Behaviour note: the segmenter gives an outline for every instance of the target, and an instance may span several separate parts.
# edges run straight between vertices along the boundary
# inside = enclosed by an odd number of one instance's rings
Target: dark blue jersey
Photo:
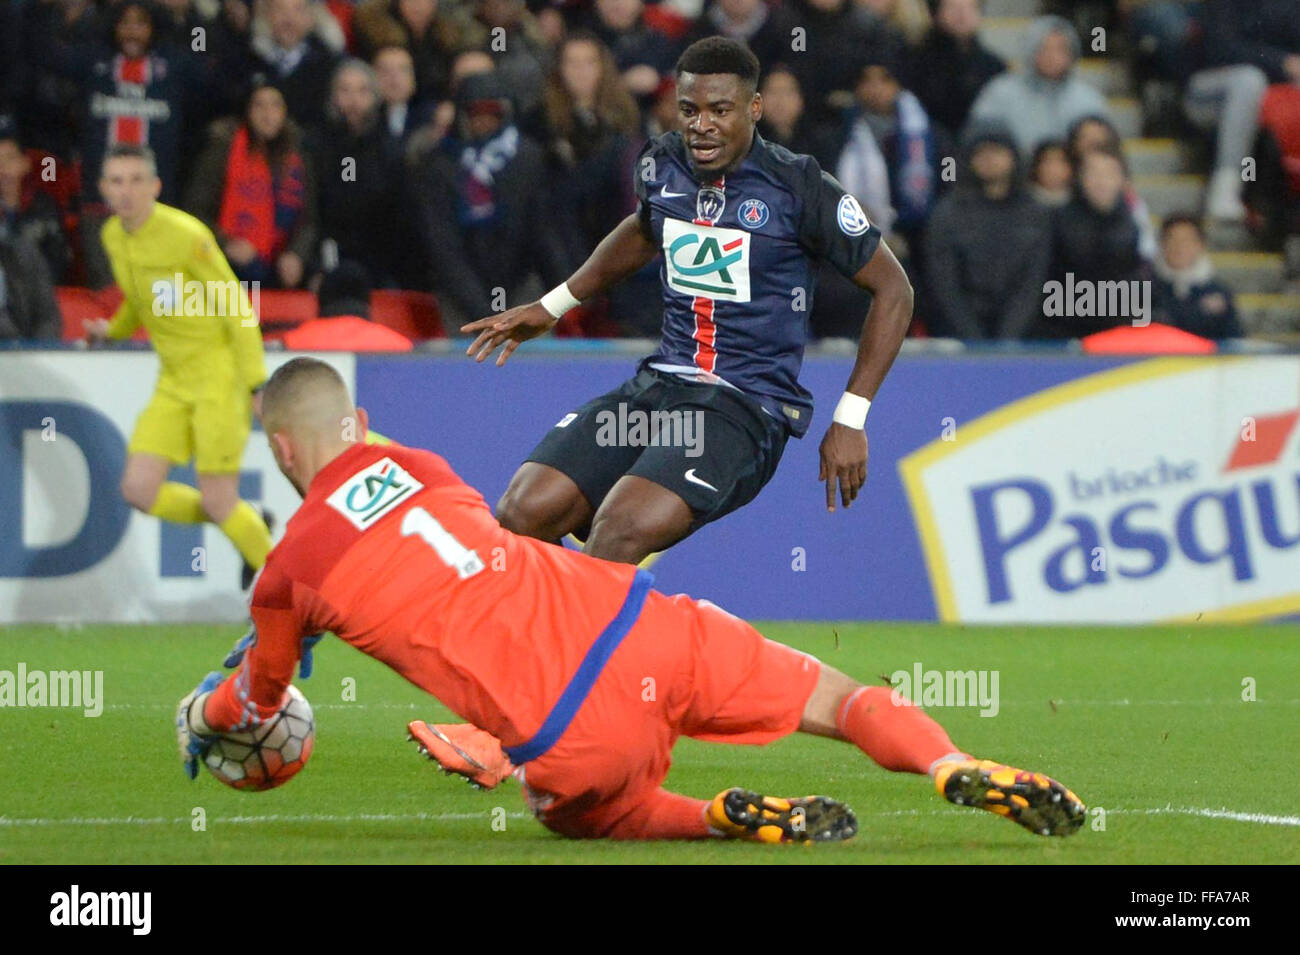
[[[658,351],[641,364],[738,388],[786,423],[792,434],[802,436],[810,424],[813,397],[798,382],[814,293],[818,260],[825,260],[850,278],[872,257],[882,237],[853,197],[810,156],[796,154],[755,134],[752,148],[738,168],[716,182],[702,184],[694,177],[681,132],[673,131],[651,140],[639,155],[634,173],[641,226],[663,252],[661,275],[664,304],[662,339]]]

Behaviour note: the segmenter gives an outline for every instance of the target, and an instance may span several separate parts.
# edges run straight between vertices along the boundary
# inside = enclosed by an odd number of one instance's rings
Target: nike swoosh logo
[[[669,192],[666,186],[661,187],[660,196],[663,198],[671,198],[684,197],[688,193]]]
[[[716,493],[718,489],[707,482],[695,476],[695,469],[693,468],[686,471],[684,475],[685,479],[690,482],[704,487]]]

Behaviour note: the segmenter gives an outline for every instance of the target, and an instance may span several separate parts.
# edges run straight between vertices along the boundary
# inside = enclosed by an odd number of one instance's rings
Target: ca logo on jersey
[[[668,285],[683,294],[737,302],[750,302],[749,252],[753,237],[742,230],[699,225],[665,217],[663,225],[663,245]]]
[[[385,457],[351,476],[328,497],[327,503],[346,517],[360,530],[365,530],[390,511],[401,501],[423,488],[422,484],[394,462],[391,458]]]

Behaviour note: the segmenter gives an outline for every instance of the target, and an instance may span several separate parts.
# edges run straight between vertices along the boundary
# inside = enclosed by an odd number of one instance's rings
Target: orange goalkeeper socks
[[[918,706],[884,686],[863,686],[847,696],[839,708],[837,724],[842,733],[877,763],[888,770],[927,774],[933,764],[945,757],[969,758],[953,744],[945,730]]]

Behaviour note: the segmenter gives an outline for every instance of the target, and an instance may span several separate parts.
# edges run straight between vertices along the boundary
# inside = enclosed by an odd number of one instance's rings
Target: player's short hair
[[[682,73],[701,74],[731,74],[739,77],[742,84],[752,92],[757,89],[760,73],[760,64],[753,52],[744,44],[731,38],[720,36],[711,36],[694,42],[683,51],[676,64],[675,73],[679,78]]]
[[[106,151],[101,168],[101,176],[111,160],[121,158],[133,158],[142,160],[148,165],[151,176],[157,177],[157,164],[155,154],[151,148],[142,144],[115,144]]]
[[[316,383],[325,383],[334,385],[346,395],[347,387],[339,372],[330,364],[312,357],[300,356],[294,358],[277,368],[267,381],[262,392],[262,419],[274,418],[282,405],[291,406],[302,390]]]

